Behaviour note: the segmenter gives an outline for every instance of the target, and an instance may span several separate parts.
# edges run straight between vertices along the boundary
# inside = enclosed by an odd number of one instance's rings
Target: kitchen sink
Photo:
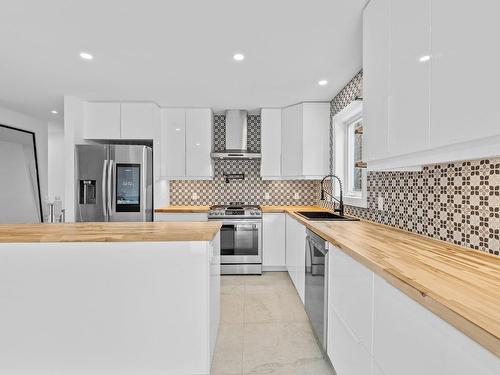
[[[359,221],[359,219],[355,218],[337,215],[337,214],[325,211],[297,211],[296,213],[301,216],[308,220],[315,221]]]

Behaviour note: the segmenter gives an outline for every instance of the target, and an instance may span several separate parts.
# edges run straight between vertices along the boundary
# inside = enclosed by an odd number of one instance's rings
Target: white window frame
[[[366,169],[362,169],[362,188],[361,192],[349,192],[349,181],[352,181],[352,172],[350,171],[349,164],[348,146],[349,138],[348,126],[362,118],[363,114],[363,110],[362,101],[353,101],[341,111],[334,116],[332,120],[334,135],[334,173],[343,181],[343,199],[345,204],[365,208],[367,207],[367,173]],[[337,183],[335,187],[334,195],[338,198],[340,192]]]

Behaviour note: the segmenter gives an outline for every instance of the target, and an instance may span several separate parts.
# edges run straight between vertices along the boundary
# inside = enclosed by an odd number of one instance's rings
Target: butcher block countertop
[[[156,213],[207,213],[210,206],[203,206],[181,205],[169,205],[154,209]],[[284,206],[264,205],[260,207],[264,213],[282,213],[292,211],[311,211],[322,210],[326,211],[326,209],[319,206],[309,205],[311,206]]]
[[[46,224],[0,224],[0,243],[32,243],[65,242],[147,242],[154,241],[158,242],[167,241],[211,241],[221,227],[221,222],[213,221],[209,222],[128,222],[84,223]]]
[[[208,213],[209,209],[210,206],[202,206],[180,205],[168,205],[158,208],[156,208],[155,211],[157,213]]]
[[[409,296],[498,356],[500,356],[500,257],[469,249],[425,236],[362,220],[353,222],[320,222],[308,221],[292,212],[288,212],[310,229],[377,274]]]

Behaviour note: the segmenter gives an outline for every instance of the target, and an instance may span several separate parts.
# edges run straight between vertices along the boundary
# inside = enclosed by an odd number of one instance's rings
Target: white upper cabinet
[[[154,103],[121,103],[121,139],[153,139],[154,135],[154,121],[155,111],[159,111],[159,109]]]
[[[391,5],[391,12],[392,16],[390,24],[391,28],[389,95],[389,117],[388,124],[389,132],[388,148],[390,155],[401,155],[423,150],[428,148],[429,138],[429,116],[430,104],[429,99],[430,77],[430,67],[428,58],[430,57],[430,0],[392,0]]]
[[[162,156],[161,161],[162,165],[161,176],[181,177],[185,177],[186,165],[185,155],[186,145],[186,126],[185,109],[163,109],[162,111],[161,152]]]
[[[431,146],[438,147],[483,138],[500,135],[500,111],[498,107],[498,87],[500,87],[500,75],[497,70],[500,65],[500,50],[497,45],[500,28],[498,17],[500,13],[500,2],[493,0],[461,1],[444,0],[433,0],[431,12],[432,16],[432,69]]]
[[[162,159],[162,176],[173,178],[211,178],[213,175],[210,154],[211,150],[212,132],[212,113],[211,109],[191,109],[175,108],[175,109],[162,109],[162,135],[161,139]]]
[[[210,156],[212,145],[212,113],[211,109],[188,109],[186,112],[186,177],[212,177],[212,161]]]
[[[84,134],[85,139],[115,140],[124,139],[130,140],[141,139],[147,139],[152,140],[155,136],[155,127],[159,117],[158,113],[160,109],[153,103],[112,103],[91,102],[87,103]]]
[[[104,140],[109,139],[121,139],[121,114],[120,103],[106,103],[88,102],[86,105],[86,109],[84,125],[84,137],[87,139],[100,139]]]
[[[281,175],[281,127],[282,113],[281,109],[271,109],[263,108],[261,112],[261,175],[262,179],[280,177]]]
[[[500,24],[495,20],[500,8],[500,4],[493,0],[482,0],[475,2],[444,0],[371,0],[364,12],[364,137],[365,157],[369,169],[391,169],[486,157],[500,156],[500,113],[497,109],[496,90],[500,83],[500,75],[496,72],[500,62],[500,49],[491,47],[496,44],[496,36],[500,34]]]
[[[301,103],[282,109],[282,121],[281,134],[282,176],[296,178],[320,178],[327,174],[329,170],[329,138],[330,116],[330,103]]]
[[[281,160],[282,166],[282,176],[300,176],[302,173],[302,155],[303,151],[302,136],[302,118],[303,108],[301,104],[284,108],[282,111],[281,145],[281,150],[282,156]]]
[[[388,154],[388,114],[390,39],[390,0],[379,0],[369,2],[364,12],[363,45],[363,96],[370,99],[363,102],[364,151],[364,160],[368,161],[385,158]]]

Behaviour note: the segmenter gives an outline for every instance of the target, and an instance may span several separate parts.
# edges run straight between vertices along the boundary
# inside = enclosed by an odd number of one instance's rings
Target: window
[[[362,189],[362,167],[361,169],[357,163],[362,161],[362,137],[363,131],[362,122],[362,118],[356,118],[355,120],[351,121],[346,124],[347,129],[346,132],[347,135],[346,140],[347,143],[346,148],[346,160],[347,164],[346,167],[347,172],[345,184],[346,188],[346,194],[349,195],[357,196],[361,195]]]
[[[362,101],[354,101],[333,117],[334,137],[334,172],[343,182],[344,203],[350,205],[361,207],[366,207],[366,170],[363,161],[363,132]],[[335,195],[339,196],[339,189],[336,188]]]

